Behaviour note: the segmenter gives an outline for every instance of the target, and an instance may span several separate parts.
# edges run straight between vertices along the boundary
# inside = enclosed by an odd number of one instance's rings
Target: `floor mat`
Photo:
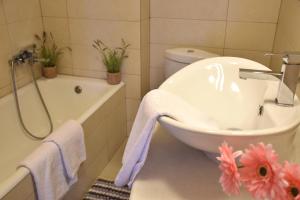
[[[89,189],[88,193],[84,196],[83,200],[129,200],[130,196],[130,189],[127,187],[119,187],[115,186],[113,181],[104,180],[102,179],[98,179],[94,185]]]

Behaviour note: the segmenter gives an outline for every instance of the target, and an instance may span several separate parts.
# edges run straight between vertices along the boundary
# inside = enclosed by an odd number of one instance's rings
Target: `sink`
[[[288,159],[293,150],[293,141],[300,122],[300,106],[298,98],[295,96],[295,103],[293,107],[287,107],[276,105],[274,101],[276,97],[278,88],[279,80],[274,77],[273,80],[256,80],[250,79],[244,80],[239,78],[239,68],[243,68],[265,70],[270,70],[263,65],[247,59],[234,57],[217,57],[199,61],[190,65],[179,71],[169,78],[161,85],[159,89],[165,90],[181,97],[193,106],[199,111],[214,119],[219,125],[219,130],[208,130],[202,129],[197,126],[187,125],[167,117],[161,117],[159,120],[160,124],[172,135],[184,143],[195,148],[211,153],[218,153],[218,147],[224,140],[237,149],[243,149],[250,144],[261,142],[273,144],[274,148],[282,159]]]

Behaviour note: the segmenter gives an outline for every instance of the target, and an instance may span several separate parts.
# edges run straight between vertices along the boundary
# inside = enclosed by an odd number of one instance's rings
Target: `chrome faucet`
[[[38,58],[38,56],[36,50],[36,45],[34,44],[32,45],[30,45],[22,49],[19,53],[14,56],[13,56],[11,60],[9,60],[9,63],[14,62],[16,64],[22,64],[26,62],[27,61],[28,63],[33,65],[34,64],[38,62],[46,62],[47,60],[48,59]]]
[[[246,79],[251,78],[249,79],[272,80],[280,80],[277,96],[275,100],[276,104],[284,106],[294,106],[294,97],[296,92],[299,74],[300,68],[300,52],[288,52],[283,54],[275,54],[269,53],[264,56],[276,56],[281,55],[283,63],[282,65],[281,72],[277,73],[272,71],[262,70],[245,69],[241,68],[239,70],[239,77],[242,79]]]

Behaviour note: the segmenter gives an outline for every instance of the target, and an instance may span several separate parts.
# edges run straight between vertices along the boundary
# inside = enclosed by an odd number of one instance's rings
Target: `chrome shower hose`
[[[49,119],[50,129],[47,135],[42,137],[38,136],[36,136],[36,134],[31,132],[26,126],[24,122],[20,107],[16,83],[16,78],[15,73],[16,71],[15,66],[15,62],[13,61],[10,62],[11,66],[11,74],[13,90],[14,97],[17,110],[18,117],[21,124],[26,133],[33,138],[38,140],[42,140],[52,133],[53,129],[53,123],[50,114],[43,98],[36,80],[35,77],[32,64],[30,64],[30,68],[33,82],[39,97],[45,111],[47,115],[48,121]]]

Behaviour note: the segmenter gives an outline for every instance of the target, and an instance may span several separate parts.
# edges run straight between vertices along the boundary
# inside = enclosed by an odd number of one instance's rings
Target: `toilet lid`
[[[207,58],[214,57],[218,57],[219,55],[208,52],[203,50],[192,48],[174,48],[172,49],[168,49],[165,54],[167,59],[177,62],[188,64],[193,63],[193,62]]]

